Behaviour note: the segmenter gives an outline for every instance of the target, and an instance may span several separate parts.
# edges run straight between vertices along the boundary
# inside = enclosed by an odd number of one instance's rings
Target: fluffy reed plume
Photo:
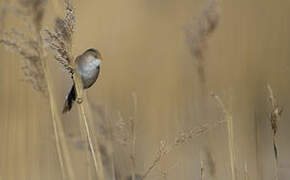
[[[277,141],[278,125],[279,121],[281,118],[283,112],[283,108],[278,104],[278,100],[277,99],[274,95],[273,91],[270,85],[268,83],[267,88],[269,92],[269,102],[271,106],[271,111],[269,114],[269,118],[271,123],[271,127],[273,132],[273,136],[272,138],[274,151],[275,169],[275,175],[276,180],[278,180],[278,154],[279,156],[278,149]]]
[[[48,37],[45,39],[48,44],[50,48],[56,52],[55,57],[55,58],[59,63],[63,65],[65,69],[69,71],[71,73],[73,73],[73,68],[74,58],[72,54],[72,37],[75,30],[75,25],[76,19],[74,14],[74,10],[71,3],[69,1],[65,1],[66,8],[65,17],[63,18],[56,18],[55,22],[54,31],[52,31],[46,30]]]
[[[215,101],[217,105],[221,110],[222,111],[224,116],[224,120],[227,122],[228,136],[228,143],[230,156],[231,170],[232,175],[232,179],[235,180],[237,179],[236,166],[235,158],[235,154],[234,149],[235,151],[234,144],[234,137],[233,120],[232,113],[226,108],[223,102],[220,97],[212,93],[211,95]]]
[[[17,12],[17,16],[20,13],[25,20],[25,22],[29,22],[27,25],[28,29],[26,30],[31,33],[24,34],[17,31],[13,30],[4,34],[3,39],[0,40],[0,42],[10,49],[12,49],[23,57],[25,66],[23,68],[25,75],[26,79],[33,84],[34,89],[49,97],[49,101],[50,107],[55,138],[56,138],[56,145],[58,158],[63,179],[73,179],[74,175],[72,169],[70,159],[66,142],[64,135],[64,131],[58,114],[55,102],[53,97],[52,84],[50,72],[47,68],[47,53],[46,53],[41,35],[42,22],[43,18],[45,1],[43,0],[19,0],[20,5],[21,4],[20,9],[12,10],[12,12]],[[66,173],[65,167],[67,167],[67,171]]]
[[[74,13],[74,9],[70,1],[65,1],[65,5],[66,9],[64,18],[60,18],[58,17],[55,21],[55,25],[53,31],[46,30],[47,34],[46,42],[47,42],[49,47],[55,52],[55,58],[59,63],[63,65],[66,70],[71,74],[74,82],[77,94],[77,98],[79,113],[81,124],[81,131],[85,139],[89,146],[96,174],[99,180],[104,180],[104,173],[101,153],[97,137],[93,127],[92,116],[91,112],[87,103],[87,99],[83,92],[83,86],[79,75],[77,71],[75,71],[75,60],[72,51],[73,38],[73,34],[75,30],[75,22],[76,18]]]
[[[196,21],[192,22],[185,27],[185,33],[188,46],[191,53],[192,57],[196,59],[197,67],[200,80],[203,84],[205,81],[205,66],[205,56],[204,54],[207,47],[207,42],[209,38],[217,28],[219,22],[219,18],[220,18],[217,10],[218,6],[218,4],[217,0],[209,0],[209,4],[204,9],[202,14]]]

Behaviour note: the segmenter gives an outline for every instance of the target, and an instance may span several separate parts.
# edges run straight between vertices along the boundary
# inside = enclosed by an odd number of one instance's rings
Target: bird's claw
[[[81,104],[83,102],[82,98],[77,98],[76,102],[79,104]]]

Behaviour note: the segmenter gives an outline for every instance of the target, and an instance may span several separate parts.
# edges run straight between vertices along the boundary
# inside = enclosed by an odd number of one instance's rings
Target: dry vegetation
[[[236,158],[235,155],[234,133],[233,124],[233,119],[232,114],[225,106],[223,102],[220,97],[214,94],[212,94],[212,96],[216,102],[218,107],[220,108],[224,116],[225,121],[227,122],[228,140],[228,144],[230,157],[230,161],[232,178],[234,180],[238,179],[237,178],[236,169],[237,171],[235,159]]]
[[[73,168],[73,164],[78,162],[73,162],[71,156],[67,143],[67,139],[64,130],[63,124],[55,98],[52,76],[48,67],[49,54],[53,54],[56,61],[64,67],[72,78],[76,85],[78,108],[78,112],[80,123],[80,129],[85,146],[90,148],[85,150],[88,158],[87,163],[93,163],[94,171],[89,174],[90,179],[95,174],[98,180],[112,179],[121,180],[125,179],[136,180],[150,179],[153,171],[159,168],[162,180],[170,179],[170,174],[173,169],[163,169],[160,165],[163,160],[169,156],[174,151],[178,153],[179,151],[178,147],[191,143],[195,139],[213,130],[226,124],[228,151],[230,161],[229,166],[231,170],[231,180],[238,180],[239,169],[237,167],[236,156],[234,123],[235,123],[232,112],[225,105],[221,98],[215,94],[210,94],[223,115],[222,120],[216,119],[210,122],[206,122],[201,125],[184,130],[173,139],[165,140],[161,141],[155,155],[143,172],[138,171],[137,164],[145,164],[138,161],[136,148],[138,119],[137,120],[138,106],[138,99],[136,93],[132,93],[132,97],[134,106],[133,111],[133,117],[125,119],[120,111],[118,112],[119,120],[108,125],[104,125],[106,122],[101,123],[102,128],[106,128],[103,134],[99,134],[96,129],[100,129],[101,127],[95,127],[95,119],[88,103],[86,93],[83,89],[78,72],[76,71],[75,58],[76,54],[73,51],[72,47],[74,43],[74,34],[76,27],[76,19],[75,10],[73,4],[69,1],[65,1],[65,13],[64,17],[56,17],[53,29],[44,29],[42,25],[43,18],[45,11],[46,2],[42,0],[19,0],[19,6],[14,7],[20,14],[24,16],[29,25],[26,33],[21,32],[13,29],[6,31],[3,24],[6,11],[0,8],[0,31],[2,35],[0,39],[0,43],[8,49],[21,56],[24,64],[23,68],[24,76],[27,82],[31,83],[34,89],[48,98],[54,132],[59,167],[63,180],[75,180],[76,176]],[[206,57],[205,52],[208,40],[218,26],[219,20],[219,14],[217,11],[217,1],[211,0],[204,10],[202,16],[192,24],[188,25],[186,29],[186,35],[191,54],[197,63],[197,70],[200,77],[201,86],[206,81],[205,62]],[[279,179],[278,174],[278,147],[277,143],[278,123],[283,111],[272,91],[272,87],[268,85],[269,97],[271,108],[269,115],[273,132],[273,144],[275,161],[276,179]],[[116,144],[120,144],[128,149],[127,155],[130,159],[130,166],[125,173],[119,172],[114,163],[114,148]],[[200,163],[200,180],[207,180],[206,170],[208,162],[202,159],[195,164]],[[243,172],[245,180],[251,179],[248,170],[248,166],[245,162]],[[111,171],[107,171],[107,161],[111,161],[110,166]],[[41,36],[45,31],[45,39]],[[58,1],[53,3],[58,6]],[[113,136],[105,138],[101,136]],[[47,44],[50,50],[46,49]],[[102,141],[104,138],[106,142]]]
[[[56,141],[56,145],[58,156],[59,161],[60,169],[62,173],[63,179],[74,179],[73,171],[72,169],[64,132],[60,118],[58,114],[57,106],[54,99],[53,90],[53,84],[51,80],[50,72],[47,67],[47,62],[48,58],[43,39],[42,40],[41,33],[42,23],[44,12],[45,1],[31,0],[25,1],[19,1],[20,5],[19,9],[15,7],[17,11],[21,15],[26,19],[25,21],[30,22],[27,31],[32,31],[32,32],[25,34],[15,30],[12,30],[3,34],[3,37],[0,41],[3,45],[9,49],[13,50],[17,53],[22,56],[24,61],[24,65],[23,69],[26,80],[31,83],[36,91],[38,91],[49,98],[50,107],[51,111],[51,117],[54,129],[54,133]],[[65,171],[65,166],[67,167]]]
[[[207,46],[207,42],[211,35],[213,34],[217,27],[220,19],[218,11],[218,0],[210,0],[208,4],[204,9],[202,14],[197,20],[193,20],[193,22],[190,22],[185,28],[186,38],[192,57],[195,59],[197,70],[201,84],[203,84],[206,82],[205,71],[206,62],[205,53]]]
[[[267,87],[269,94],[269,102],[271,106],[271,110],[269,114],[269,118],[271,123],[271,127],[273,132],[273,138],[272,136],[274,155],[274,159],[275,165],[274,163],[275,173],[275,179],[277,180],[279,179],[278,172],[278,155],[279,150],[277,142],[277,136],[278,130],[279,124],[278,126],[279,120],[280,120],[282,115],[283,109],[278,103],[278,101],[274,94],[272,89],[270,85],[268,83]]]
[[[86,97],[83,92],[83,89],[81,81],[77,71],[75,71],[76,66],[74,60],[75,60],[72,51],[73,37],[73,33],[75,29],[75,16],[73,7],[70,1],[66,1],[66,12],[64,18],[56,18],[55,23],[54,30],[52,31],[47,30],[48,37],[46,40],[48,43],[50,48],[55,51],[55,59],[67,69],[72,76],[76,87],[77,97],[78,106],[81,126],[81,132],[86,135],[82,135],[88,143],[93,161],[97,178],[101,180],[105,178],[102,159],[97,137],[94,133],[92,120],[90,116],[91,112],[90,112],[87,104]]]

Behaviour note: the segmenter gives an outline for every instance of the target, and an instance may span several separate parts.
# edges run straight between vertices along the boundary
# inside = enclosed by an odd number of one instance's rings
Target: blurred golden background
[[[126,119],[134,118],[136,133],[136,173],[143,174],[153,161],[162,140],[172,144],[181,132],[200,127],[209,127],[225,117],[209,93],[213,92],[219,96],[233,116],[233,142],[237,179],[271,180],[275,177],[275,165],[272,141],[272,133],[269,115],[271,107],[268,101],[269,95],[266,85],[270,84],[280,104],[284,110],[280,121],[277,141],[279,149],[279,159],[277,167],[279,180],[288,179],[290,166],[289,152],[290,146],[288,142],[290,122],[286,121],[289,117],[290,88],[288,84],[290,72],[290,35],[290,1],[282,0],[275,1],[267,0],[246,0],[240,1],[220,0],[211,8],[212,0],[133,0],[111,1],[75,0],[74,5],[76,12],[76,30],[74,34],[73,49],[74,55],[78,55],[89,48],[97,48],[102,54],[104,61],[101,66],[101,74],[95,85],[86,91],[94,119],[102,118],[110,122],[112,129],[116,129],[121,118]],[[62,179],[60,167],[58,160],[50,109],[48,98],[32,88],[31,84],[24,81],[23,58],[16,53],[9,51],[1,44],[0,49],[0,143],[0,180],[52,180]],[[222,123],[197,136],[190,138],[189,142],[175,148],[163,158],[145,179],[162,179],[201,179],[201,162],[204,162],[205,179],[223,180],[232,179],[227,124]],[[52,75],[56,103],[63,126],[75,179],[91,179],[86,156],[87,149],[82,142],[76,106],[66,115],[61,114],[64,98],[72,83],[70,77],[54,59],[50,52],[49,69]],[[20,15],[12,10],[17,0],[0,0],[0,32],[3,33],[14,28],[21,32],[27,32],[27,24]],[[121,173],[122,179],[130,174],[130,148],[112,140],[112,151],[116,173]],[[218,22],[211,33],[200,41],[189,41],[191,35],[188,31],[198,31],[202,19],[208,11],[214,11]],[[43,28],[52,29],[55,16],[63,16],[63,0],[46,2]],[[203,55],[201,59],[193,53],[191,45],[196,42],[203,43],[201,49]],[[204,81],[201,81],[199,66],[203,68]]]

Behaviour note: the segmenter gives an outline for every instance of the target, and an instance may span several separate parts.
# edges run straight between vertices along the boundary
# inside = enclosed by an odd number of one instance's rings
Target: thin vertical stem
[[[84,124],[83,128],[84,128],[89,146],[90,147],[90,151],[92,156],[95,169],[98,180],[104,180],[104,174],[102,161],[98,143],[97,138],[96,136],[93,136],[92,131],[91,131],[89,126],[87,114],[89,114],[86,96],[83,91],[83,86],[79,75],[77,71],[75,71],[73,77],[75,84],[77,94],[78,110],[79,108],[80,118],[81,122]],[[93,145],[93,141],[92,136],[96,138],[94,138],[95,142],[95,146]],[[86,109],[85,107],[86,105]]]
[[[201,167],[200,172],[201,170],[200,174],[201,172],[201,180],[205,180],[204,166],[204,162],[205,161],[201,160]]]
[[[228,139],[228,145],[230,156],[230,161],[231,169],[232,179],[235,180],[237,179],[236,173],[235,162],[234,144],[234,134],[233,123],[233,119],[232,115],[226,108],[224,104],[220,98],[220,97],[212,93],[211,95],[214,99],[216,102],[218,106],[222,111],[224,115],[225,120],[227,121]]]
[[[245,163],[244,172],[245,170],[245,180],[249,180],[248,169],[247,163]]]
[[[135,180],[136,178],[136,134],[135,125],[137,110],[137,98],[135,93],[132,93],[132,95],[134,106],[134,117],[130,120],[131,130],[131,141],[132,139],[131,146],[131,153],[130,157],[131,161],[131,172],[132,180]]]
[[[228,116],[227,120],[228,136],[228,142],[230,154],[231,169],[232,175],[232,179],[235,180],[236,180],[235,164],[234,147],[234,139],[233,124],[233,120],[231,115],[229,116]]]

